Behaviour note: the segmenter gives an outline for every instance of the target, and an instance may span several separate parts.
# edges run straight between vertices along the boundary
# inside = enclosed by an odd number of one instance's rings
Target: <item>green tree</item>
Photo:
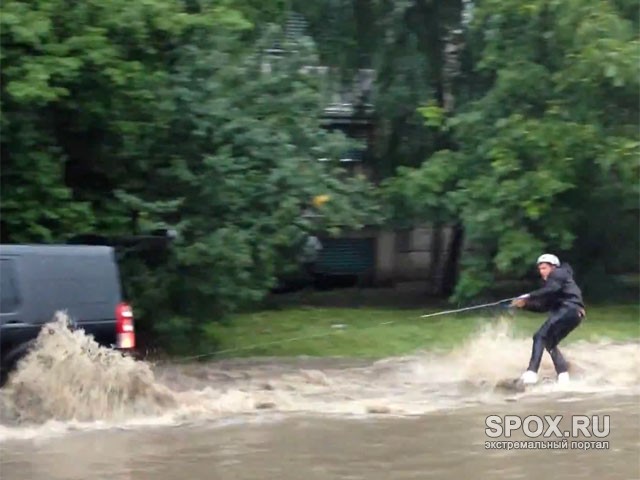
[[[621,257],[637,259],[637,240],[638,150],[637,128],[639,89],[635,58],[639,45],[635,17],[625,18],[630,9],[617,9],[621,2],[586,0],[559,2],[550,0],[520,1],[486,1],[476,4],[466,40],[461,98],[465,99],[453,116],[438,115],[445,120],[434,127],[449,131],[455,140],[454,148],[437,153],[416,170],[405,169],[389,184],[388,195],[397,212],[402,205],[411,203],[414,215],[425,217],[437,211],[463,223],[467,250],[462,260],[462,274],[456,290],[457,298],[472,296],[489,286],[497,275],[524,276],[531,268],[532,260],[543,250],[558,252],[563,259],[574,262],[580,274],[587,277],[590,269],[601,271]],[[629,248],[614,248],[615,239],[626,234]],[[437,109],[424,110],[425,120],[438,118]]]
[[[197,330],[202,321],[223,316],[226,312],[259,300],[274,286],[278,275],[295,264],[307,235],[318,229],[331,230],[345,226],[355,227],[376,219],[371,187],[362,179],[348,177],[336,164],[350,144],[344,136],[328,132],[321,124],[322,104],[319,79],[304,70],[315,63],[311,46],[301,42],[287,46],[282,56],[272,56],[262,53],[276,40],[286,46],[284,38],[270,35],[249,54],[236,59],[230,53],[229,34],[222,38],[208,35],[185,47],[171,74],[172,85],[168,100],[174,105],[164,144],[163,167],[158,169],[154,184],[145,186],[134,193],[150,205],[180,199],[179,208],[156,217],[157,221],[175,224],[180,233],[169,275],[172,280],[166,302],[159,302],[154,296],[147,308],[154,310],[154,318],[164,309],[197,321],[191,325]],[[313,196],[327,194],[330,198],[316,221],[304,214],[310,210]]]
[[[274,283],[278,274],[295,265],[305,236],[310,230],[358,226],[371,218],[373,190],[362,179],[349,177],[335,162],[351,144],[342,136],[328,132],[321,125],[322,104],[320,80],[304,69],[317,63],[311,43],[303,39],[288,46],[284,35],[267,33],[266,22],[283,17],[283,2],[228,1],[212,2],[157,0],[141,3],[116,0],[83,2],[71,5],[61,0],[10,1],[4,3],[2,22],[2,212],[3,241],[60,242],[75,234],[90,232],[113,235],[170,226],[180,232],[171,254],[130,252],[122,257],[125,284],[142,322],[170,330],[187,323],[189,333],[198,333],[205,322],[223,317],[233,309],[261,298]],[[314,221],[305,215],[315,194],[327,194],[331,198]],[[265,58],[265,51],[277,42],[287,50],[280,58]]]
[[[445,48],[452,32],[461,26],[462,1],[426,0],[396,1],[385,0],[325,0],[316,2],[298,1],[292,4],[309,21],[309,31],[317,43],[322,63],[338,68],[338,81],[350,86],[356,69],[375,69],[374,100],[376,132],[372,158],[378,178],[385,178],[393,175],[398,166],[418,166],[424,158],[438,150],[449,146],[449,139],[445,132],[425,128],[418,108],[430,102],[443,108],[445,100],[445,80],[444,76]]]

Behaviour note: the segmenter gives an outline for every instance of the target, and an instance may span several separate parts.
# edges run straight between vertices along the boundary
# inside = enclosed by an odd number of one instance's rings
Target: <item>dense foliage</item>
[[[604,272],[634,271],[638,265],[638,113],[640,88],[636,65],[639,46],[636,16],[630,2],[579,0],[564,2],[545,0],[526,1],[485,1],[477,3],[464,38],[467,46],[458,89],[463,100],[451,115],[434,106],[422,110],[427,124],[450,135],[454,146],[436,152],[417,169],[400,169],[397,176],[389,182],[389,196],[399,212],[463,223],[468,254],[463,256],[457,294],[461,297],[478,293],[495,279],[495,274],[524,275],[539,252],[551,250],[573,263],[586,281],[595,280]]]
[[[304,38],[288,40],[276,29],[256,29],[249,19],[270,15],[247,4],[227,3],[206,9],[193,2],[162,0],[140,3],[117,0],[74,4],[55,0],[32,2],[6,1],[2,21],[2,157],[2,232],[4,242],[59,242],[78,234],[96,232],[105,235],[131,234],[166,227],[179,232],[170,254],[125,255],[122,259],[129,295],[134,300],[138,314],[162,328],[196,333],[203,318],[218,318],[236,308],[259,299],[274,286],[277,276],[295,266],[308,232],[355,226],[375,220],[371,188],[363,179],[350,177],[337,167],[337,161],[352,145],[342,134],[329,132],[321,125],[322,103],[320,79],[302,68],[317,64],[311,42]],[[329,201],[318,210],[311,206],[313,197],[328,194]],[[266,53],[276,43],[285,51],[275,56]],[[322,213],[319,221],[307,213]],[[187,322],[192,329],[174,323]]]
[[[172,227],[180,234],[169,253],[123,256],[124,278],[139,315],[165,332],[199,333],[204,319],[215,319],[263,297],[283,273],[296,268],[307,233],[381,222],[380,207],[385,207],[389,226],[419,222],[455,225],[465,233],[456,298],[477,295],[499,276],[522,276],[530,270],[532,259],[543,250],[552,250],[574,263],[583,275],[638,268],[638,129],[639,81],[637,73],[638,2],[630,0],[375,0],[269,1],[245,0],[150,0],[143,2],[108,0],[71,3],[60,0],[6,0],[1,19],[1,231],[3,242],[59,242],[79,233],[119,235]],[[331,64],[347,84],[359,68],[374,69],[375,138],[370,158],[379,187],[345,173],[336,162],[317,162],[321,158],[336,160],[353,146],[350,140],[323,127],[323,81],[304,67]],[[306,18],[310,37],[286,35],[282,29],[292,8]],[[330,199],[317,213],[310,200],[320,193]],[[281,49],[278,55],[268,54],[275,45]]]

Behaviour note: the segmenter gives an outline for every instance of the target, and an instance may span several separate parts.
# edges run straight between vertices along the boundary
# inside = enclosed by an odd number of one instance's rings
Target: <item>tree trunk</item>
[[[453,228],[453,232],[448,250],[448,254],[443,269],[442,281],[440,290],[443,295],[448,297],[452,295],[458,280],[459,261],[461,256],[463,242],[464,232],[462,224],[458,223]]]
[[[436,223],[433,227],[431,242],[431,255],[428,290],[429,294],[437,296],[440,294],[442,279],[442,267],[441,269],[442,262],[441,260],[443,239],[442,236],[442,226]]]

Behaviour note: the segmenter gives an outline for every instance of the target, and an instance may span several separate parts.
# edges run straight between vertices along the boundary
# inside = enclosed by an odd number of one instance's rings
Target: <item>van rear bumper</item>
[[[47,326],[50,322],[40,324],[18,323],[9,323],[0,326],[0,348],[4,349],[19,345],[33,340],[38,336],[41,330]],[[91,337],[98,343],[103,346],[112,347],[117,344],[115,321],[107,321],[103,322],[80,322],[69,326],[74,330],[82,330],[87,336]]]

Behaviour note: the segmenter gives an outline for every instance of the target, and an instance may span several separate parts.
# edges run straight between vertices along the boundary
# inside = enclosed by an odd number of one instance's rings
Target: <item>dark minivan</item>
[[[101,344],[126,351],[132,351],[135,347],[135,331],[132,310],[124,301],[114,249],[109,246],[79,245],[0,245],[0,337],[1,385],[20,357],[26,353],[30,344],[37,336],[44,323],[53,320],[56,311],[65,311],[74,325],[83,330]]]

